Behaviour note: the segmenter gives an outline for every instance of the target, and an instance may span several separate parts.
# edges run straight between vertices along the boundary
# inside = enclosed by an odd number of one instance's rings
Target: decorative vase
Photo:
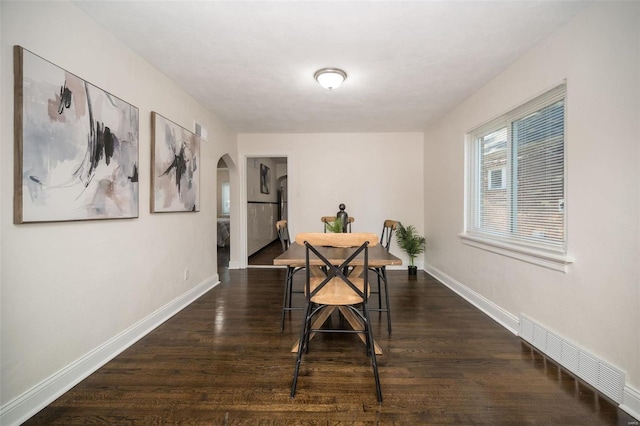
[[[409,267],[408,265],[408,273],[409,279],[417,279],[417,266],[413,265],[414,266],[410,265]]]
[[[336,214],[336,218],[340,220],[341,220],[342,226],[343,227],[342,232],[347,234],[348,230],[348,224],[349,218],[348,214],[345,210],[346,207],[344,203],[339,205],[339,210]]]

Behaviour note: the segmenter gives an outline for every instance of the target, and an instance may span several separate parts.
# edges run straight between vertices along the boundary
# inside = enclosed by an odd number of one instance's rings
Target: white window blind
[[[471,235],[560,252],[565,251],[565,171],[565,107],[566,85],[563,84],[469,133],[469,207],[466,233]]]

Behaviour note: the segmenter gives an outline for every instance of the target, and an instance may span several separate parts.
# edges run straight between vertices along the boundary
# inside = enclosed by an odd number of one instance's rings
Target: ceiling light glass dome
[[[343,70],[335,68],[324,68],[317,71],[314,75],[314,77],[322,87],[331,90],[339,87],[347,77],[347,74]]]

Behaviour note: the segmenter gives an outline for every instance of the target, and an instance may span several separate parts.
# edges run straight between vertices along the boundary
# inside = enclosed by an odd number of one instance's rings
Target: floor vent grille
[[[625,381],[625,374],[620,370],[599,359],[586,351],[570,343],[563,338],[546,329],[546,328],[521,314],[519,324],[519,336],[546,355],[617,403],[622,403]]]

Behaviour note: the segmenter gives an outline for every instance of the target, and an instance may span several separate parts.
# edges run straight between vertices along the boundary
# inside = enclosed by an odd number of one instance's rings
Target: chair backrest
[[[378,244],[378,238],[376,234],[370,233],[301,233],[296,235],[296,243],[306,246],[306,267],[307,273],[305,291],[307,299],[319,304],[344,305],[351,305],[366,302],[369,294],[368,273],[368,248]],[[322,254],[322,247],[345,248],[354,248],[339,266],[335,264]],[[326,276],[312,278],[311,273],[310,254],[312,253],[322,261]],[[363,277],[358,277],[347,274],[350,264],[363,252]],[[322,290],[328,286],[328,291]]]
[[[289,248],[290,244],[290,238],[288,230],[288,224],[287,220],[280,220],[276,222],[276,228],[278,236],[283,248],[283,252]]]
[[[380,239],[380,243],[388,252],[389,250],[393,234],[397,230],[398,221],[390,220],[385,220],[384,222],[382,231]]]
[[[367,242],[369,247],[374,246],[378,244],[378,236],[374,233],[300,233],[296,235],[295,240],[297,244],[303,245],[307,242],[314,246],[347,247],[358,247]]]
[[[324,231],[326,234],[328,227],[329,224],[334,222],[338,219],[337,218],[336,216],[321,216],[321,221],[324,225]],[[349,217],[348,220],[347,229],[350,234],[351,231],[351,223],[355,221],[354,217]]]

